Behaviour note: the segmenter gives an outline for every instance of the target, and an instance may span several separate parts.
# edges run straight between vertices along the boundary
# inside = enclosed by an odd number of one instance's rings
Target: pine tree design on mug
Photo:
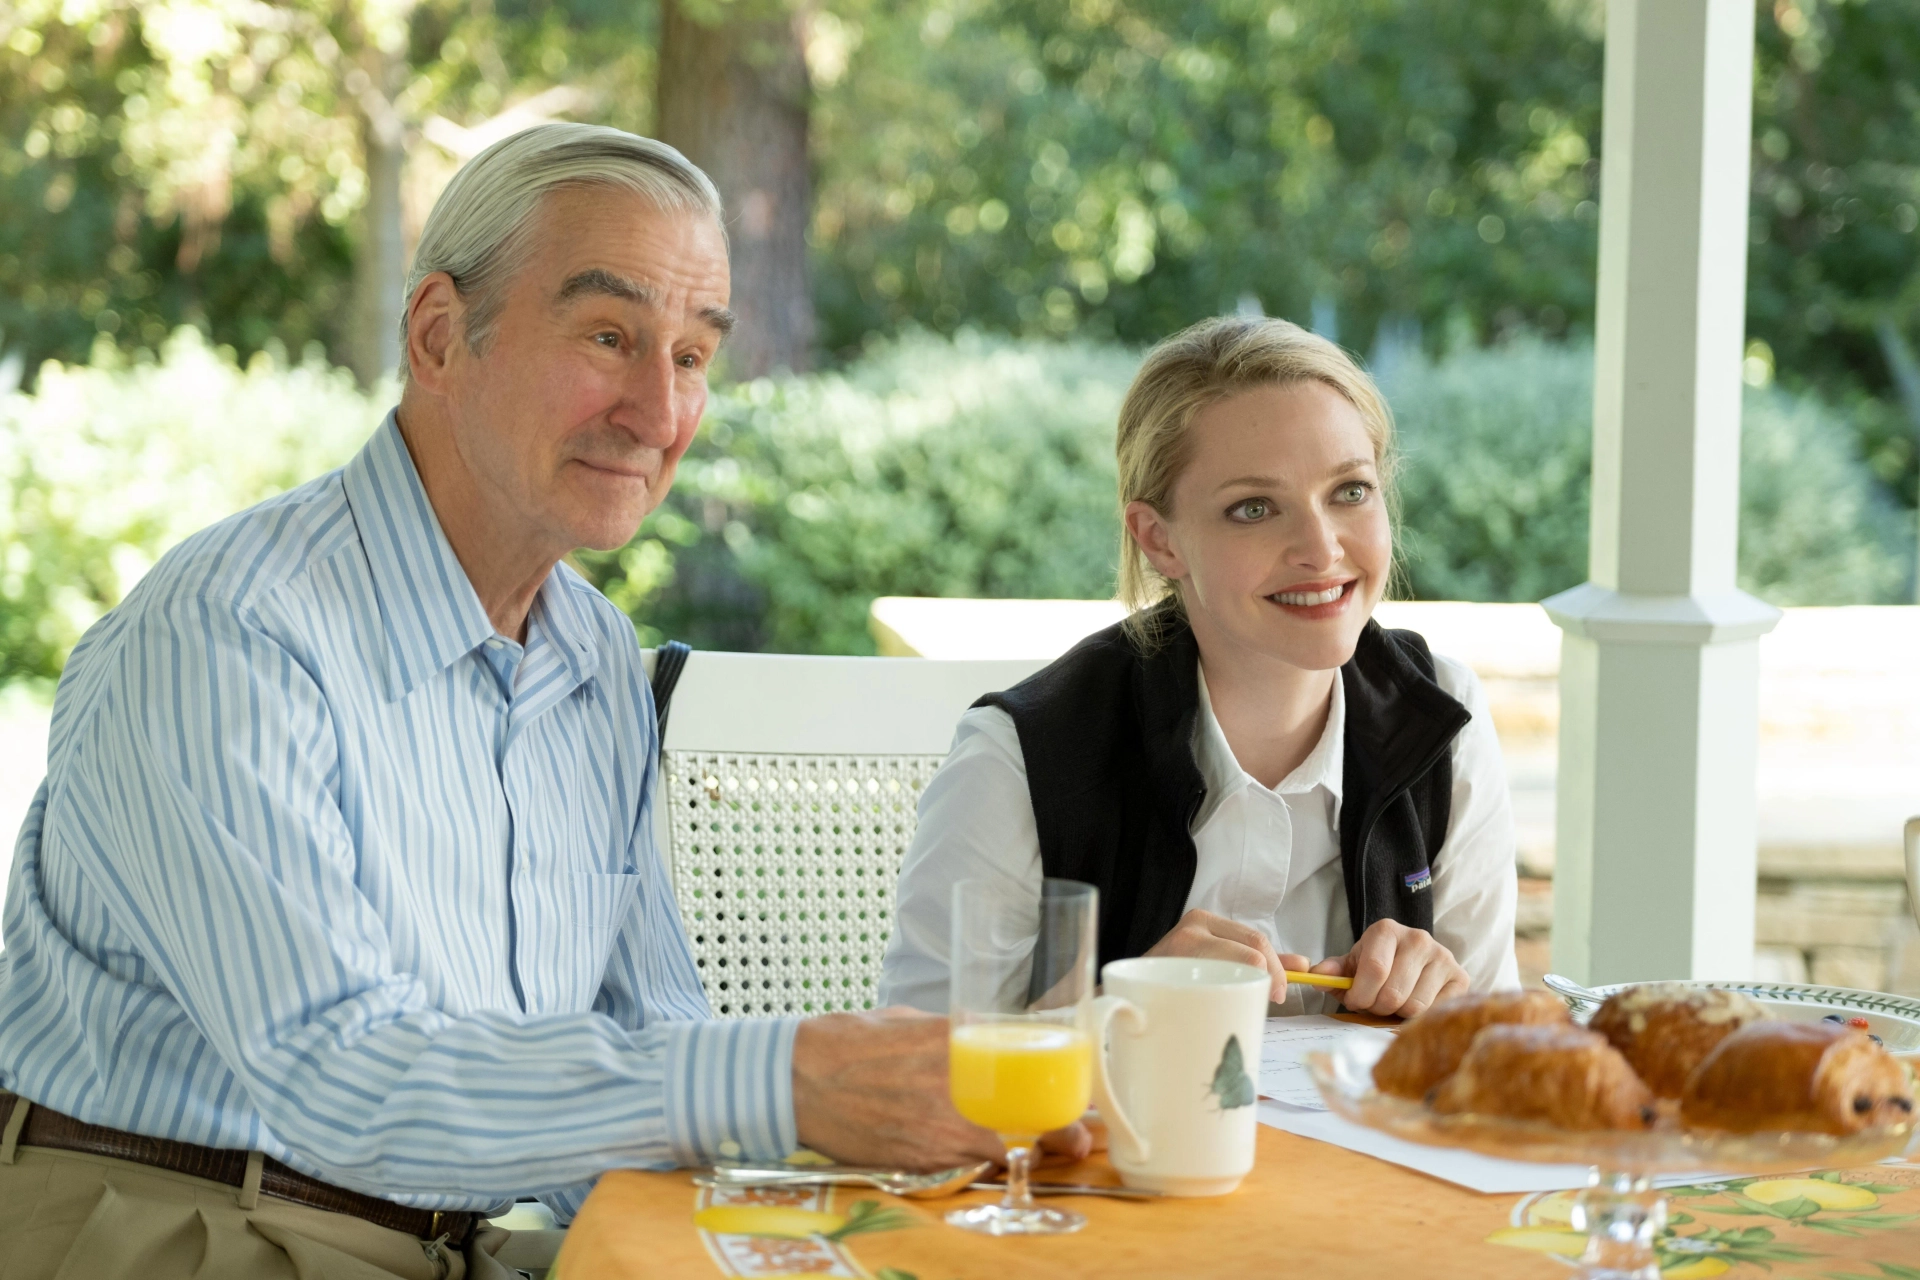
[[[1208,1088],[1222,1112],[1255,1104],[1256,1094],[1254,1083],[1245,1070],[1243,1055],[1237,1035],[1230,1035],[1225,1044],[1221,1058]]]

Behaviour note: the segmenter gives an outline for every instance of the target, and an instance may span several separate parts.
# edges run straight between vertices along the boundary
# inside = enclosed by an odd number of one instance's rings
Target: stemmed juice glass
[[[1074,881],[1046,879],[1038,901],[1001,884],[978,881],[960,882],[954,894],[950,1000],[950,1093],[962,1116],[997,1133],[1008,1150],[1007,1192],[1001,1203],[954,1210],[945,1217],[949,1224],[994,1235],[1067,1233],[1086,1225],[1083,1214],[1034,1204],[1029,1187],[1030,1158],[1039,1135],[1075,1122],[1084,1112],[1090,1099],[1094,1047],[1088,1031],[1096,961],[1097,889]]]

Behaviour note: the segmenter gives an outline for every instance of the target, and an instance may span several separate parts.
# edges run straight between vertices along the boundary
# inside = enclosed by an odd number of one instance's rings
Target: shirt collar
[[[375,594],[388,636],[387,696],[395,702],[494,635],[494,628],[442,530],[397,424],[397,411],[391,411],[368,442],[343,470],[343,486],[371,571]]]
[[[1207,800],[1193,823],[1196,830],[1210,818],[1220,802],[1244,787],[1261,787],[1239,764],[1213,710],[1203,669],[1198,677],[1199,695],[1193,742],[1195,760],[1207,788]],[[1343,680],[1336,671],[1325,727],[1319,740],[1305,760],[1272,790],[1278,795],[1304,795],[1317,788],[1325,788],[1331,799],[1332,824],[1338,828],[1342,790],[1346,710]]]
[[[583,683],[597,672],[600,654],[597,631],[590,609],[589,596],[599,594],[588,582],[564,561],[554,567],[537,593],[529,623],[536,621],[543,628],[559,659],[568,670],[570,688]]]

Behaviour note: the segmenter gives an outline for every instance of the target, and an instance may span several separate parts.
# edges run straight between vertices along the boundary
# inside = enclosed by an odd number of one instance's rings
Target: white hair
[[[406,283],[407,309],[421,281],[435,272],[447,273],[468,305],[464,336],[469,349],[481,353],[489,342],[504,299],[506,282],[526,257],[533,218],[545,197],[559,187],[606,186],[632,191],[660,209],[710,215],[718,222],[723,211],[720,196],[708,176],[670,145],[609,127],[563,122],[534,126],[489,146],[454,175],[434,204],[424,226]],[[402,377],[406,374],[407,317],[403,308],[400,324]]]

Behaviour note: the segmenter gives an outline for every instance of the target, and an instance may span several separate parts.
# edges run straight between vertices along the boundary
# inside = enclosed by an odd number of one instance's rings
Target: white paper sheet
[[[1372,1130],[1328,1112],[1303,1109],[1272,1101],[1261,1101],[1258,1114],[1260,1123],[1390,1162],[1475,1191],[1490,1194],[1572,1190],[1587,1186],[1588,1166],[1572,1164],[1543,1164],[1499,1159],[1474,1153],[1413,1143]],[[1658,1186],[1692,1185],[1729,1180],[1738,1174],[1699,1173],[1658,1176],[1653,1181]]]
[[[1390,1031],[1358,1025],[1322,1015],[1267,1018],[1263,1035],[1259,1084],[1259,1095],[1303,1109],[1325,1111],[1325,1106],[1301,1059],[1311,1049],[1330,1049],[1343,1040],[1355,1036],[1390,1037]]]
[[[1498,1159],[1473,1153],[1412,1143],[1364,1127],[1323,1110],[1311,1110],[1265,1100],[1259,1104],[1259,1120],[1263,1124],[1380,1159],[1483,1193],[1510,1193],[1577,1189],[1587,1184],[1588,1168],[1581,1165],[1547,1165]]]

